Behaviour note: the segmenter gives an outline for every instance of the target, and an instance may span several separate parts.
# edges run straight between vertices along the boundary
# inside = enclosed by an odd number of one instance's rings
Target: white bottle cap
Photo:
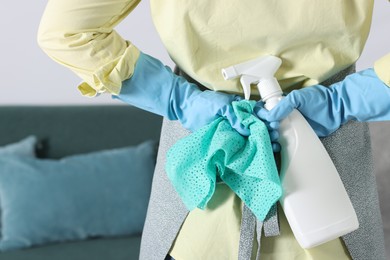
[[[272,77],[274,78],[269,78],[261,79],[257,86],[261,97],[263,101],[265,101],[270,98],[274,96],[281,96],[283,93],[279,84],[276,78]]]

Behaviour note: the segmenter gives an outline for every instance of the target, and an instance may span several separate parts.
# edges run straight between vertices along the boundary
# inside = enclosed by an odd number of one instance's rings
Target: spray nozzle
[[[222,69],[222,74],[225,80],[233,79],[241,76],[240,81],[242,85],[244,93],[245,99],[249,100],[251,92],[251,84],[257,84],[260,94],[263,99],[275,93],[281,93],[280,87],[277,81],[274,77],[274,75],[282,63],[281,59],[274,56],[268,55],[232,66],[227,68]]]

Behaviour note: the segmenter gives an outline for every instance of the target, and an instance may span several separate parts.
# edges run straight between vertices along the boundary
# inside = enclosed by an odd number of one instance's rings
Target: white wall
[[[0,71],[1,75],[0,96],[0,105],[17,104],[104,104],[119,102],[111,99],[109,95],[102,95],[97,98],[89,99],[80,96],[76,88],[80,80],[71,72],[52,61],[38,48],[36,41],[36,34],[40,19],[47,1],[41,0],[27,1],[7,1],[1,5],[0,25],[2,29],[0,43]],[[144,0],[135,10],[117,29],[126,38],[131,39],[134,44],[142,47],[142,50],[160,59],[172,67],[173,65],[163,47],[153,27],[149,12],[149,1]],[[390,51],[390,38],[386,32],[390,23],[390,4],[385,0],[377,0],[371,34],[361,59],[358,65],[358,69],[371,67],[374,61]]]

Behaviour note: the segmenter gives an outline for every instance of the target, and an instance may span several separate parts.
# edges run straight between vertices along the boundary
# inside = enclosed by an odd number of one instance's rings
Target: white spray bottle
[[[359,224],[356,214],[337,171],[330,157],[318,137],[304,118],[298,111],[294,110],[288,117],[281,122],[279,131],[280,135],[279,141],[281,146],[281,169],[280,176],[283,188],[283,194],[280,200],[282,207],[296,239],[302,248],[310,248],[340,237],[358,228]],[[250,99],[251,85],[256,83],[266,109],[270,110],[283,98],[280,86],[274,75],[282,63],[280,59],[274,56],[266,56],[223,69],[222,73],[225,80],[241,77],[240,81],[244,90],[245,99]]]

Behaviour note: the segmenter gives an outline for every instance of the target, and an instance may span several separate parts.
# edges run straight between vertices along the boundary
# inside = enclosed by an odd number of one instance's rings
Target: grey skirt
[[[375,178],[373,174],[373,165],[368,124],[359,122],[349,122],[331,135],[321,140],[331,157],[337,169],[349,195],[358,217],[360,225],[359,229],[342,237],[353,259],[370,260],[385,260],[384,238]],[[149,259],[163,260],[170,249],[188,213],[189,213],[171,184],[165,172],[166,153],[175,142],[191,133],[182,127],[179,122],[164,119],[162,129],[156,167],[154,175],[150,200],[141,243],[140,259],[151,260]],[[247,208],[244,208],[242,219],[239,252],[239,259],[249,260],[252,252],[254,230],[257,229],[258,233],[263,229],[266,236],[275,234],[279,230],[276,211],[273,212],[265,223],[258,222]],[[354,68],[350,67],[322,84],[327,85],[340,80],[352,72]],[[259,253],[257,258],[261,259]],[[258,235],[258,243],[260,243]]]

